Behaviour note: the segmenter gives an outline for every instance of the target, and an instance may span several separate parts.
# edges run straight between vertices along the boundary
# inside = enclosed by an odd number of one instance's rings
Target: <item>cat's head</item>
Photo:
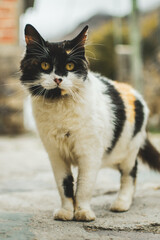
[[[85,57],[85,42],[86,42],[88,26],[85,27],[74,39],[60,42],[52,43],[45,41],[35,28],[31,25],[27,24],[25,28],[26,54],[21,62],[21,67],[22,73],[21,80],[22,84],[26,86],[29,90],[32,95],[42,96],[49,99],[53,99],[67,95],[73,96],[78,93],[83,86],[88,74],[88,65],[87,61]]]

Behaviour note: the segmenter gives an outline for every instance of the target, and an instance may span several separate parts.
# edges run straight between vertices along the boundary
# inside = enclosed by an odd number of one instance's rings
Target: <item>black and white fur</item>
[[[85,27],[77,37],[70,41],[65,41],[57,43],[50,43],[45,41],[33,26],[27,25],[25,29],[25,33],[27,46],[26,53],[21,63],[22,74],[21,79],[22,84],[28,89],[31,95],[33,111],[40,137],[48,154],[52,165],[55,178],[61,198],[62,205],[60,209],[55,212],[54,218],[62,220],[70,220],[74,219],[82,221],[91,221],[95,219],[95,215],[90,206],[90,202],[94,188],[98,171],[102,167],[111,167],[119,170],[121,174],[121,186],[117,198],[111,207],[111,211],[127,211],[131,205],[135,188],[135,184],[137,167],[137,155],[141,156],[152,168],[160,170],[160,156],[147,139],[146,130],[146,126],[149,112],[146,104],[142,98],[134,89],[130,88],[131,93],[135,98],[134,106],[135,118],[133,122],[128,121],[128,116],[129,108],[116,87],[113,81],[99,75],[93,73],[88,70],[88,63],[85,57],[85,44],[88,27]],[[71,167],[73,165],[78,167],[78,177],[75,193],[73,188],[74,182]],[[42,70],[40,64],[44,61],[49,62],[51,68],[46,71]],[[76,65],[73,71],[67,71],[65,67],[68,62],[72,62]],[[147,151],[155,156],[155,160],[148,159]],[[60,79],[60,84],[56,83],[55,79]]]

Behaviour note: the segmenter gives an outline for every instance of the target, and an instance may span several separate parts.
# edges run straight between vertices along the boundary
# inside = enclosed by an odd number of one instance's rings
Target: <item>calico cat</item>
[[[98,171],[101,167],[111,167],[119,170],[121,174],[121,186],[117,198],[111,207],[111,210],[120,212],[128,210],[131,205],[135,188],[137,167],[137,157],[141,157],[152,169],[160,171],[160,155],[147,138],[146,127],[149,111],[147,106],[140,94],[129,85],[110,80],[98,74],[91,72],[88,68],[88,64],[85,54],[85,44],[87,37],[88,25],[74,39],[55,43],[50,43],[44,40],[38,32],[32,25],[28,24],[25,29],[26,52],[21,64],[21,72],[22,70],[21,82],[29,91],[31,95],[33,112],[39,134],[50,159],[63,207],[55,212],[54,218],[61,220],[70,220],[91,221],[95,219],[95,215],[90,206],[90,202],[95,184]],[[76,185],[76,190],[74,192],[74,181],[71,169],[71,165],[78,166],[78,177]]]

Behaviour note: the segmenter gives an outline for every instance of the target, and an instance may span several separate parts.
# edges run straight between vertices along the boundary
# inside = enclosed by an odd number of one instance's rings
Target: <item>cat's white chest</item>
[[[62,156],[67,160],[68,160],[69,158],[73,165],[74,163],[75,165],[76,158],[74,148],[77,141],[77,137],[79,129],[80,129],[82,124],[84,124],[80,120],[80,114],[77,114],[74,110],[74,105],[71,104],[68,108],[63,106],[63,104],[57,103],[60,105],[56,105],[56,103],[51,104],[44,104],[43,101],[39,100],[37,102],[33,101],[32,103],[33,111],[36,122],[37,127],[41,138],[46,148],[48,147],[53,148],[57,148]]]

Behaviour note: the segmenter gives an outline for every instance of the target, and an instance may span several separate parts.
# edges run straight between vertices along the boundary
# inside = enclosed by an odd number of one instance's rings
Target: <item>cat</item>
[[[111,167],[120,171],[121,177],[121,186],[117,197],[111,206],[111,211],[120,212],[126,211],[130,208],[135,190],[137,167],[137,157],[139,157],[154,170],[160,171],[160,155],[148,139],[146,129],[149,112],[147,105],[140,94],[129,85],[111,80],[89,70],[88,62],[85,56],[85,45],[88,33],[88,26],[85,27],[74,39],[53,43],[44,40],[37,30],[32,25],[26,24],[25,31],[26,50],[25,55],[21,62],[21,82],[28,90],[31,96],[33,112],[39,134],[50,159],[61,200],[62,205],[60,209],[56,210],[54,214],[54,219],[59,220],[64,220],[91,221],[95,220],[95,214],[91,208],[90,203],[95,184],[98,171],[101,167]],[[74,182],[71,166],[78,166],[78,172],[77,183]],[[76,190],[73,189],[76,184]]]

